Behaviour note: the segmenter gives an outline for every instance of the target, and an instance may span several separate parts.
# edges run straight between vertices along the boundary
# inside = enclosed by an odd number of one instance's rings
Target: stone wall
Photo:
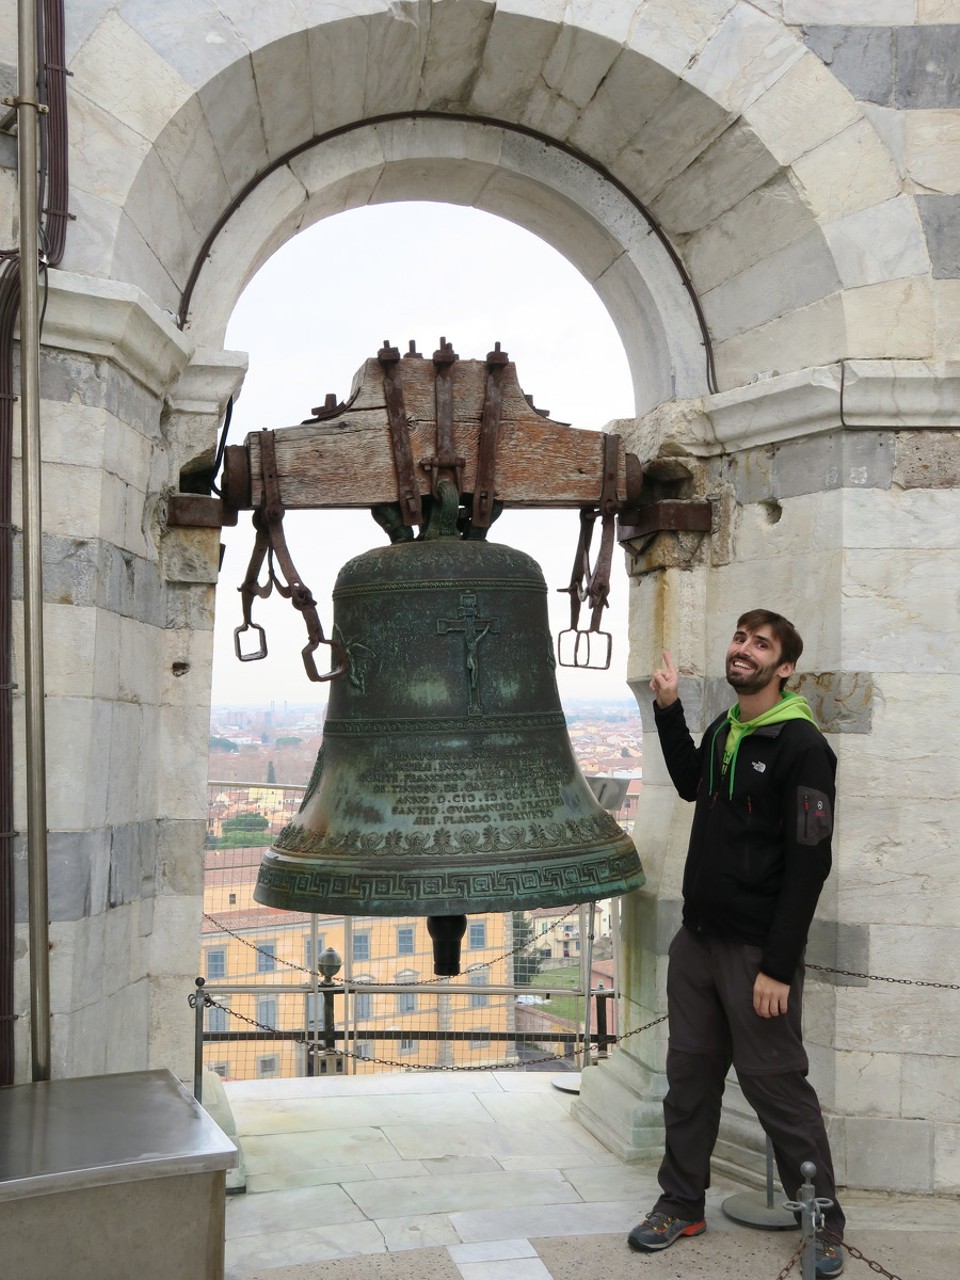
[[[685,669],[684,695],[699,724],[723,694],[715,676],[733,616],[761,599],[794,617],[806,638],[805,676],[842,761],[837,866],[811,947],[841,967],[913,979],[958,981],[955,891],[947,868],[956,803],[953,644],[957,590],[957,383],[960,348],[960,116],[954,58],[960,24],[957,0],[653,0],[574,5],[541,0],[255,4],[248,0],[183,5],[66,0],[72,221],[62,270],[51,273],[42,378],[55,1063],[58,1074],[158,1064],[189,1072],[189,1025],[181,1006],[195,961],[216,532],[167,529],[164,502],[183,468],[210,454],[223,405],[242,379],[243,359],[221,351],[227,318],[243,285],[277,246],[311,221],[364,203],[427,197],[475,205],[518,221],[561,249],[595,286],[618,326],[634,375],[638,420],[623,428],[649,469],[651,491],[715,499],[714,534],[664,536],[634,558],[632,681],[641,695],[660,647],[671,646]],[[811,982],[810,1033],[819,1087],[831,1108],[841,1166],[851,1183],[928,1190],[960,1187],[956,992],[819,978]],[[646,749],[646,891],[624,907],[628,1029],[662,1009],[663,955],[677,918],[687,815],[658,774],[655,743]],[[629,1154],[659,1146],[663,1029],[632,1039],[585,1084],[582,1114]],[[734,1105],[718,1153],[742,1168],[757,1145],[755,1125]],[[15,152],[0,136],[0,237],[15,235]],[[12,15],[0,21],[0,85],[11,88],[16,43]],[[27,1072],[26,931],[22,932],[18,1046]]]
[[[957,799],[955,685],[960,573],[960,430],[932,428],[945,387],[935,375],[921,396],[916,368],[901,368],[906,387],[861,365],[856,371],[857,426],[849,425],[846,387],[826,369],[805,379],[816,403],[782,440],[778,426],[798,380],[775,379],[739,397],[733,393],[671,411],[685,422],[665,437],[672,446],[660,469],[688,475],[689,492],[714,500],[713,536],[662,534],[632,558],[634,635],[630,674],[645,726],[645,809],[664,839],[643,850],[650,897],[630,921],[640,962],[628,977],[630,1025],[644,1026],[664,1008],[665,951],[677,923],[690,808],[676,799],[657,747],[648,681],[662,647],[670,648],[682,674],[681,694],[692,729],[701,731],[733,699],[718,674],[737,616],[751,607],[771,607],[794,620],[806,642],[794,687],[808,697],[839,758],[835,862],[811,934],[807,962],[844,973],[809,972],[805,1009],[812,1077],[827,1110],[839,1180],[853,1186],[951,1194],[958,1189],[960,953],[960,891],[954,871],[952,823]],[[655,1100],[664,1088],[665,1029],[647,1030],[607,1080],[591,1072],[579,1108],[626,1156],[658,1149]],[[763,1171],[762,1138],[732,1076],[717,1159],[735,1168]],[[641,450],[664,431],[659,415],[636,430],[633,442]],[[888,419],[908,391],[926,402],[926,417],[902,407],[896,425]]]

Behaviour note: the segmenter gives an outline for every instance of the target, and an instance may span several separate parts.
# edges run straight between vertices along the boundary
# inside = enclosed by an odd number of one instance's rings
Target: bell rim
[[[471,891],[469,895],[438,892],[421,894],[416,900],[405,904],[387,882],[389,872],[350,868],[334,870],[307,864],[303,858],[277,857],[272,850],[264,856],[253,899],[263,906],[312,914],[396,918],[459,914],[476,915],[546,907],[570,906],[622,896],[641,888],[647,882],[634,844],[625,836],[630,848],[617,855],[606,846],[607,878],[600,884],[572,886],[569,882],[546,884],[536,875],[549,869],[546,858],[540,867],[528,860],[478,869],[472,874],[489,880],[496,872],[501,885],[485,892]],[[421,891],[431,876],[436,883],[447,872],[461,881],[470,871],[454,861],[448,867],[415,865],[391,868],[393,875],[415,878]],[[576,869],[590,867],[590,851],[585,852]],[[311,879],[309,889],[295,884],[304,877]],[[376,885],[377,898],[368,897]],[[567,873],[574,869],[568,865],[563,870]]]

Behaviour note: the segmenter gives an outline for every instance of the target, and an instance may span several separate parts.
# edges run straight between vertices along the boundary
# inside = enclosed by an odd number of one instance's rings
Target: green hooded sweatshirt
[[[781,692],[780,699],[770,709],[748,721],[741,721],[739,703],[734,704],[729,710],[725,721],[721,721],[714,735],[714,740],[711,744],[710,765],[710,790],[712,795],[713,785],[713,746],[717,736],[726,725],[730,727],[725,745],[722,766],[722,774],[729,777],[729,795],[732,800],[736,760],[741,741],[759,728],[789,720],[804,719],[819,729],[805,697],[789,691]]]

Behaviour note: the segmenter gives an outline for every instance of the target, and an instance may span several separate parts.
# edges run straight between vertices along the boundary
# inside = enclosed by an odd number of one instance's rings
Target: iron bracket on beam
[[[662,532],[691,532],[710,533],[713,527],[713,503],[705,500],[698,501],[667,499],[637,507],[625,515],[634,522],[626,525],[621,517],[618,533],[618,539],[621,545]]]
[[[204,495],[176,493],[167,497],[167,527],[191,527],[214,528],[238,525],[238,512],[224,503],[221,499]]]

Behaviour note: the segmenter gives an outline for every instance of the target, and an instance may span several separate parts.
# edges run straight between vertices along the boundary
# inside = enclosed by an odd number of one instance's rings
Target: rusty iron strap
[[[303,615],[309,640],[301,652],[306,673],[312,682],[326,682],[344,674],[349,666],[347,656],[339,641],[325,639],[313,595],[298,574],[287,547],[283,527],[284,508],[281,500],[275,453],[275,432],[266,430],[260,432],[260,450],[263,485],[261,505],[254,517],[257,539],[247,578],[241,590],[244,600],[244,625],[235,632],[235,644],[242,661],[267,656],[264,629],[251,622],[250,613],[254,596],[266,597],[274,587]],[[260,635],[260,652],[243,657],[240,652],[239,634],[252,626]],[[313,656],[321,644],[330,645],[332,666],[330,671],[320,674]],[[268,562],[268,583],[262,588],[257,582],[265,549]],[[274,569],[274,558],[278,563],[282,579]]]
[[[255,598],[267,598],[273,590],[272,574],[262,587],[259,582],[260,570],[269,548],[268,534],[263,524],[262,513],[259,509],[254,514],[253,519],[256,535],[254,546],[244,581],[239,589],[242,601],[243,624],[234,630],[234,643],[236,656],[242,662],[255,661],[265,658],[268,652],[264,628],[252,621],[252,607]],[[241,635],[250,630],[257,632],[259,646],[255,652],[243,653]]]
[[[445,473],[452,476],[455,482],[458,496],[462,493],[465,459],[455,452],[453,432],[454,404],[454,391],[451,371],[453,365],[459,358],[445,338],[441,337],[439,350],[434,351],[436,435],[437,451],[435,457],[421,459],[420,466],[431,475],[432,494],[437,497],[439,480]]]
[[[396,474],[402,522],[406,526],[419,525],[423,523],[421,497],[416,479],[400,377],[400,352],[386,342],[377,355],[384,375],[384,390],[391,442]]]
[[[487,355],[487,374],[478,448],[477,468],[471,518],[473,528],[488,528],[492,522],[496,481],[496,468],[502,407],[502,377],[509,358],[507,353],[500,351],[500,343],[496,341],[494,350]]]

